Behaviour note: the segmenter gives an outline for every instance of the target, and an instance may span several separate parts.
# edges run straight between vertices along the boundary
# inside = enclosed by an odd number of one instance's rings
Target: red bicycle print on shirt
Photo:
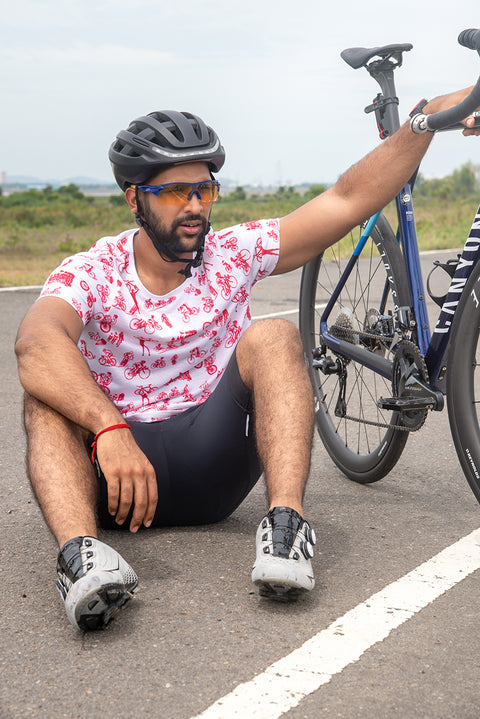
[[[101,300],[104,305],[107,303],[109,297],[110,291],[110,289],[106,286],[99,284],[98,283],[96,288]]]
[[[81,351],[85,359],[95,359],[95,355],[89,350],[88,351],[87,345],[85,340],[80,340],[79,344],[80,344]]]
[[[113,355],[109,350],[103,349],[102,355],[99,359],[99,364],[106,366],[116,366],[117,362],[116,358]]]
[[[273,248],[268,250],[263,247],[260,237],[256,243],[254,256],[257,261],[261,264],[265,255],[269,255],[276,256],[279,254],[279,248]]]
[[[188,323],[192,316],[198,315],[200,312],[200,308],[196,307],[190,307],[185,303],[178,308],[178,311],[182,314],[184,323]]]
[[[229,348],[235,345],[241,332],[241,328],[237,321],[233,320],[227,327],[227,331],[228,335],[225,343],[225,347]]]
[[[114,345],[118,347],[122,344],[124,340],[124,336],[123,332],[119,332],[115,331],[109,335],[108,340],[109,343]]]
[[[97,279],[96,275],[94,271],[94,266],[89,263],[85,263],[77,268],[80,271],[85,271],[93,280]]]
[[[88,332],[88,335],[93,342],[97,345],[103,345],[107,344],[107,340],[101,337],[101,335],[97,332]]]
[[[99,386],[103,389],[106,394],[110,394],[108,387],[112,381],[112,375],[110,372],[102,373],[98,373],[92,370],[92,375],[95,380]]]
[[[233,297],[232,301],[237,304],[247,304],[249,301],[249,295],[244,285],[243,284]]]
[[[146,365],[145,361],[141,359],[141,361],[134,363],[131,367],[127,367],[124,372],[125,379],[131,380],[138,376],[141,379],[147,379],[150,377],[151,371]]]
[[[236,268],[241,270],[245,275],[248,275],[250,270],[250,263],[251,255],[250,251],[245,248],[240,251],[233,257],[231,259]]]
[[[158,322],[154,319],[153,314],[149,319],[137,318],[132,319],[129,325],[131,329],[136,330],[142,329],[146,334],[154,334],[155,331],[161,329],[161,327]]]
[[[118,319],[118,315],[113,315],[113,316],[106,314],[102,313],[98,313],[93,316],[93,320],[98,322],[100,330],[105,333],[109,333],[111,330],[113,325],[115,325]]]
[[[154,391],[158,390],[158,387],[149,384],[147,385],[143,385],[138,387],[134,392],[134,394],[142,398],[142,408],[145,404],[149,404],[148,399],[149,401],[149,395]]]
[[[238,283],[235,277],[227,274],[223,276],[219,271],[216,274],[217,283],[221,290],[221,294],[224,299],[227,300],[231,297],[232,289],[237,286]]]

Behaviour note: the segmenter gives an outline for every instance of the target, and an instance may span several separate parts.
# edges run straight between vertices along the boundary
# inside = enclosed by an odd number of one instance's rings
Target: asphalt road
[[[286,655],[374,594],[480,526],[479,508],[461,472],[450,436],[446,412],[432,414],[423,429],[410,437],[402,458],[388,477],[371,486],[359,486],[342,477],[316,440],[305,506],[306,516],[317,531],[318,542],[314,565],[318,585],[310,595],[289,606],[260,599],[250,582],[255,532],[265,508],[264,488],[259,484],[232,517],[216,526],[144,531],[133,537],[127,533],[103,532],[101,538],[115,546],[140,575],[141,591],[114,623],[104,632],[83,634],[70,627],[55,587],[56,544],[45,526],[30,489],[24,466],[24,441],[21,420],[21,390],[16,373],[13,345],[17,325],[36,296],[35,289],[0,293],[0,304],[4,339],[0,349],[2,365],[0,481],[0,515],[3,521],[0,548],[1,609],[0,614],[0,718],[24,717],[89,719],[139,716],[188,719],[204,712],[209,706]],[[480,573],[473,572],[409,619],[284,715],[289,719],[403,717],[476,719],[480,715],[478,682],[480,658],[478,634]],[[299,273],[264,280],[254,291],[253,316],[294,311],[298,302]],[[425,258],[428,265],[436,255]]]

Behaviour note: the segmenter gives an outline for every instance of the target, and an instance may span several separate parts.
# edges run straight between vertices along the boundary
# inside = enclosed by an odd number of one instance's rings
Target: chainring
[[[428,384],[429,380],[428,371],[425,361],[418,347],[412,342],[408,340],[401,340],[397,346],[393,363],[392,388],[394,397],[408,396],[409,392],[405,385],[406,380],[414,373],[424,382]],[[402,425],[410,431],[417,431],[422,427],[425,421],[428,411],[427,409],[407,411],[400,413],[400,421]]]

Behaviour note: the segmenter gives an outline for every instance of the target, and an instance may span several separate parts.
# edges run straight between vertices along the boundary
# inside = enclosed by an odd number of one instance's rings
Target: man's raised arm
[[[280,256],[274,275],[298,268],[339,240],[350,230],[387,205],[408,181],[420,163],[433,137],[433,133],[413,134],[408,122],[393,135],[344,173],[333,187],[280,220]],[[468,95],[472,87],[434,99],[425,106],[423,113],[430,114],[447,109],[459,103]],[[463,134],[480,134],[480,129],[471,130],[475,119],[471,116],[466,119]]]

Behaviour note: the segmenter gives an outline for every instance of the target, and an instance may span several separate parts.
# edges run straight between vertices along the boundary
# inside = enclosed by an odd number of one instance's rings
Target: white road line
[[[276,719],[297,705],[308,695],[314,692],[350,664],[358,660],[370,647],[383,640],[395,629],[467,576],[480,568],[480,529],[477,529],[398,580],[390,584],[350,611],[287,656],[271,665],[263,672],[217,701],[194,719],[222,719],[234,717],[262,719]]]
[[[252,320],[258,320],[271,318],[285,315],[298,314],[299,310],[298,309],[280,311],[272,313],[261,315],[256,316],[252,316]],[[324,304],[314,306],[316,310],[324,309],[327,306]]]
[[[252,316],[252,320],[259,320],[277,317],[280,316],[294,314],[298,314],[298,308],[297,308],[293,310],[287,310],[255,316]]]
[[[34,290],[38,290],[40,291],[42,289],[43,285],[33,285],[31,286],[16,286],[0,287],[0,292],[12,292],[17,291]]]

